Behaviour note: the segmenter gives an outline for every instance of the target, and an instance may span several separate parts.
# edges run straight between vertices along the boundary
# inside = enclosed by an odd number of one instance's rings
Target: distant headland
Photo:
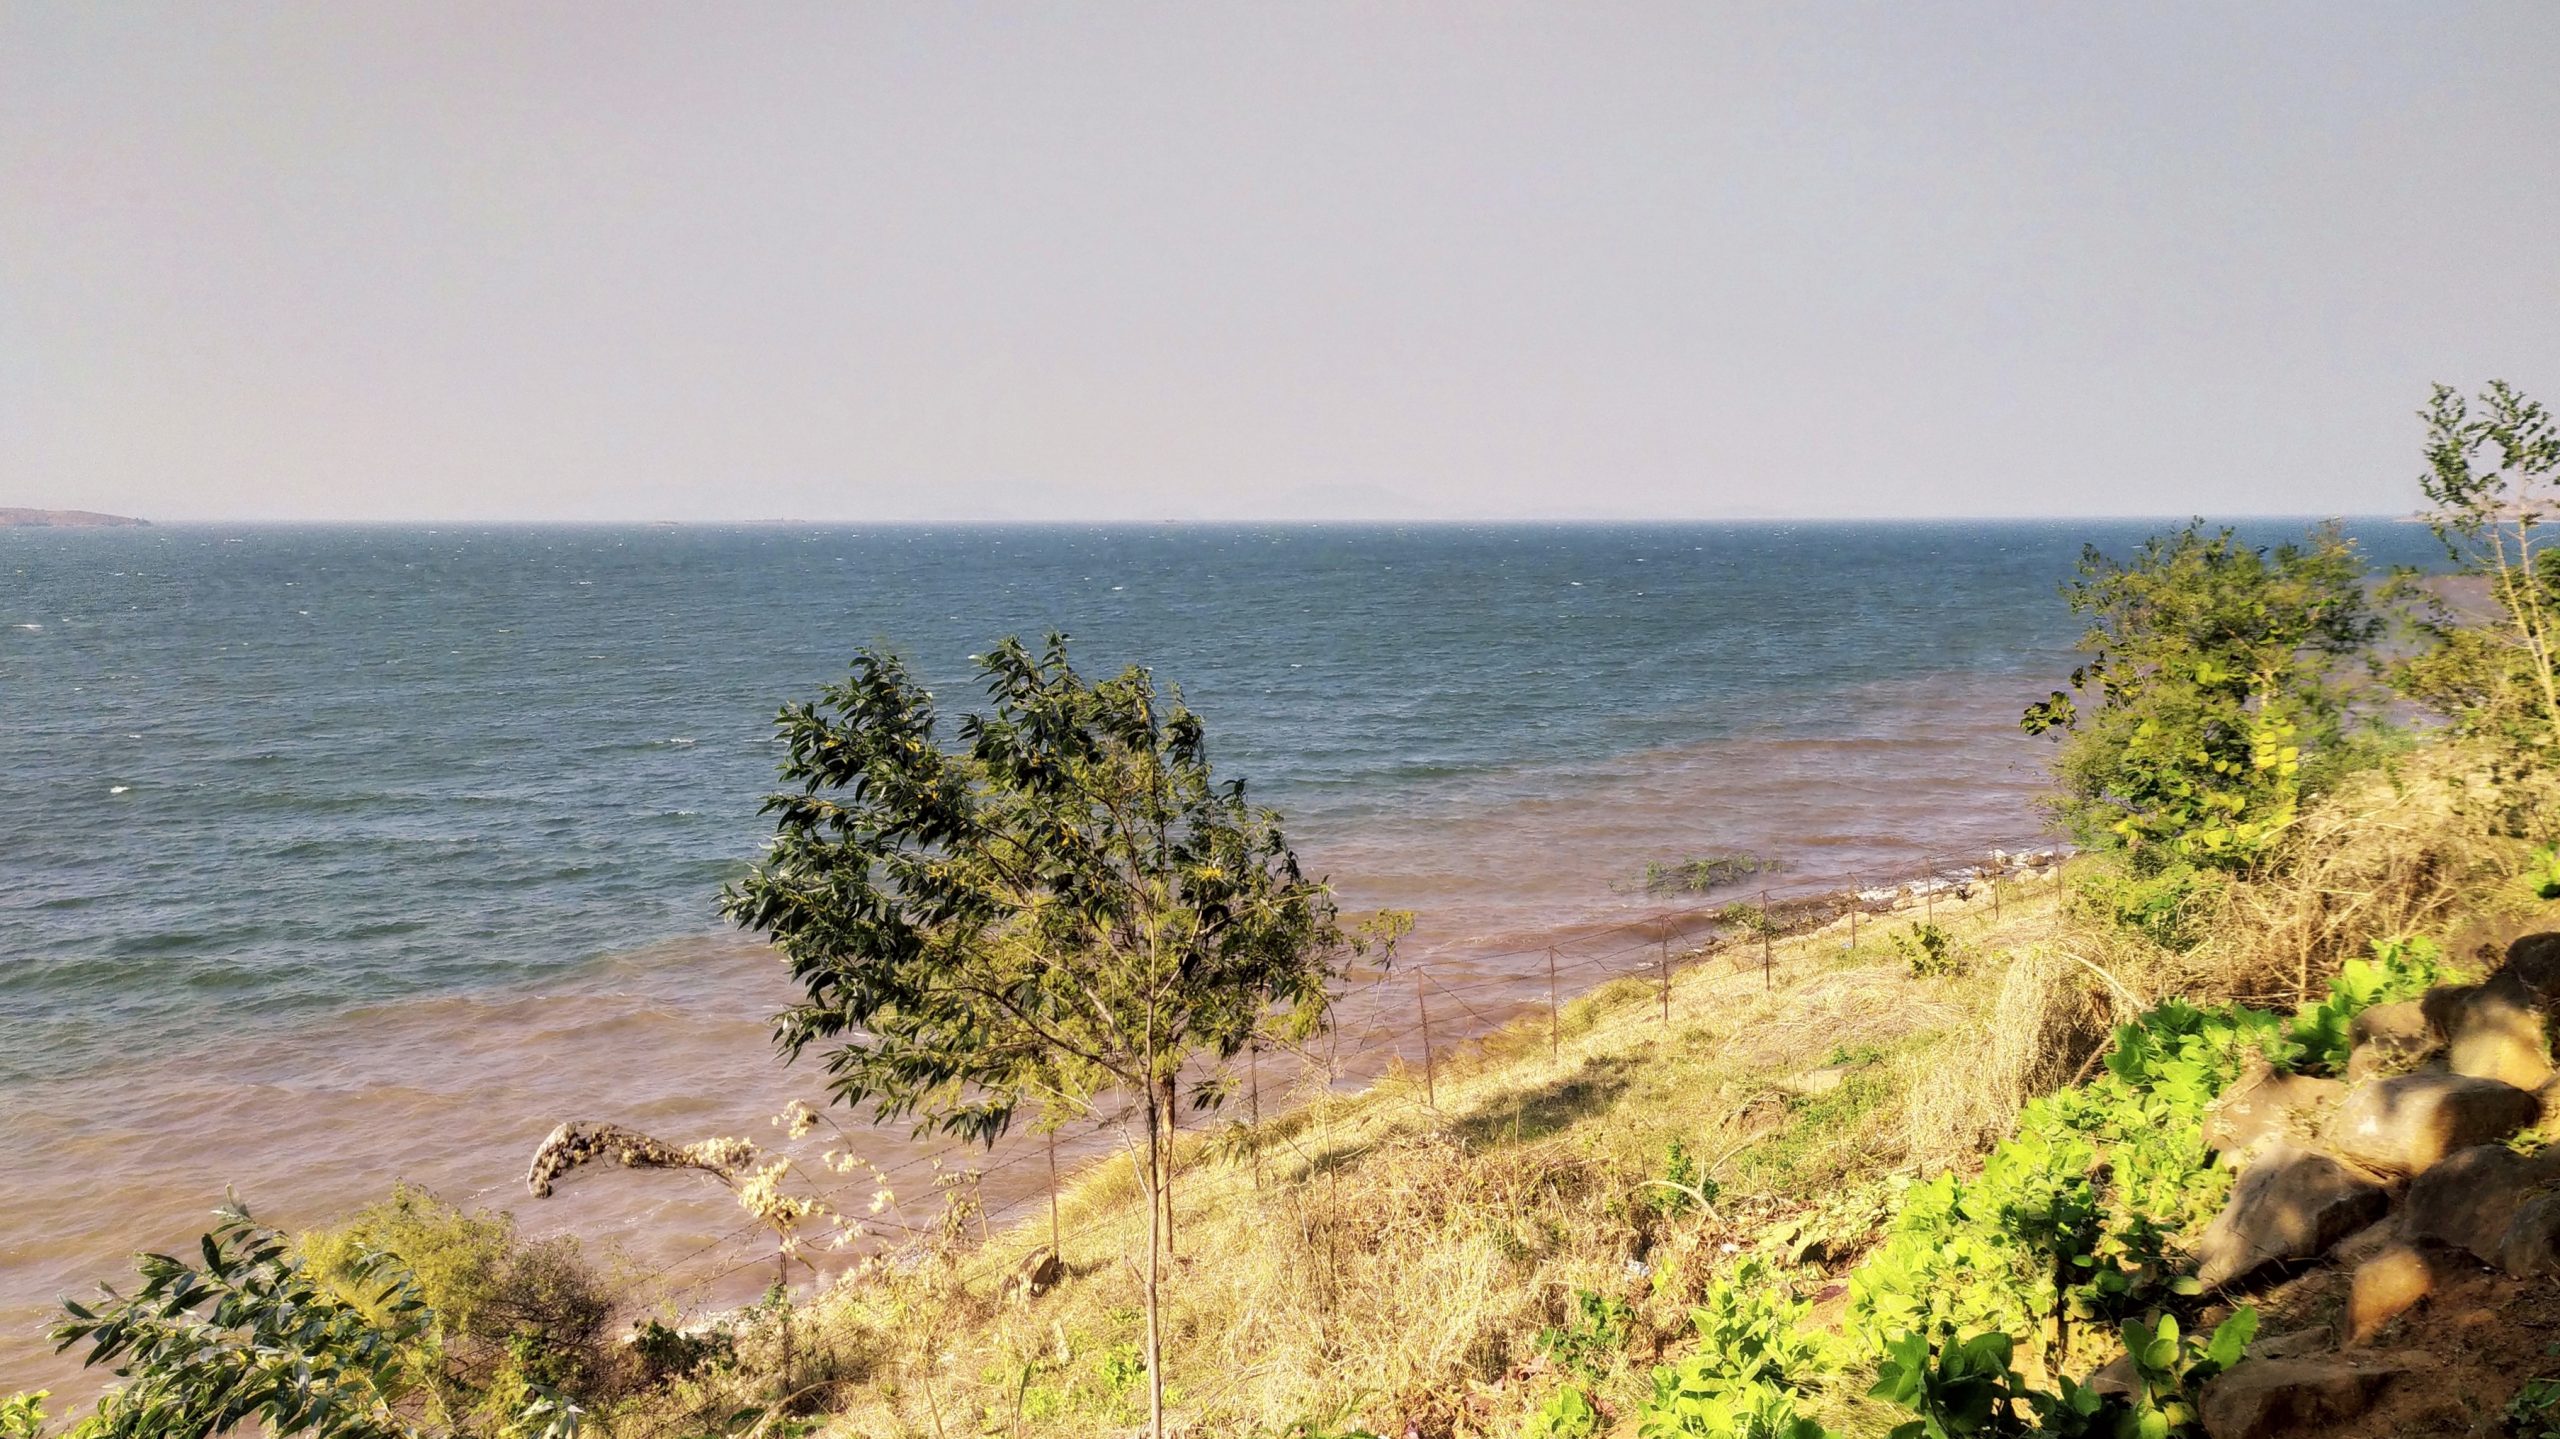
[[[0,527],[51,527],[84,528],[148,526],[151,522],[139,518],[76,510],[52,510],[0,507]]]

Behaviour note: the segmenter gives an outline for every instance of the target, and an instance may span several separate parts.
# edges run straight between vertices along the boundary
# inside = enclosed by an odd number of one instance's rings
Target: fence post
[[[1555,946],[1547,946],[1547,964],[1549,984],[1550,1032],[1551,1064],[1560,1063],[1560,1016],[1557,983],[1557,956]]]
[[[1424,972],[1417,968],[1415,975],[1416,996],[1424,1053],[1427,1100],[1430,1108],[1436,1112],[1436,1081],[1427,1006]]]
[[[1667,1029],[1668,1023],[1668,925],[1667,920],[1660,934],[1658,967],[1659,979],[1658,991],[1661,1024]]]
[[[1051,1234],[1050,1253],[1063,1264],[1060,1248],[1056,1151],[1056,1131],[1054,1127],[1047,1132],[1047,1145],[1049,1192],[1049,1214]]]
[[[1859,943],[1860,914],[1863,904],[1858,877],[1853,871],[1849,877],[1849,912],[1851,935],[1851,950],[1855,951]]]
[[[1775,919],[1770,904],[1768,891],[1764,888],[1761,892],[1761,934],[1763,953],[1764,992],[1773,989],[1773,938]]]
[[[1249,1130],[1253,1156],[1255,1189],[1259,1191],[1263,1184],[1262,1138],[1260,1126],[1258,1066],[1259,1045],[1257,1041],[1248,1047],[1249,1079]]]
[[[2000,883],[2002,867],[1996,858],[1987,870],[1994,914],[1995,925],[2001,920],[2001,906]]]
[[[1934,855],[1924,855],[1924,922],[1934,925],[1934,899],[1936,891],[1936,880]]]

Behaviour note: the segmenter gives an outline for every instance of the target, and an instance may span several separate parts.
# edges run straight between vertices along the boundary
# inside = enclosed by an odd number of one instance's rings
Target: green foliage
[[[1320,1019],[1345,941],[1325,886],[1303,877],[1274,812],[1247,805],[1241,783],[1213,780],[1202,721],[1140,667],[1094,683],[1070,667],[1061,635],[1038,657],[1007,639],[980,663],[993,709],[960,722],[964,750],[944,749],[933,699],[892,656],[865,650],[848,680],[780,713],[785,791],[766,800],[778,831],[763,861],[722,895],[730,920],[771,936],[806,995],[777,1018],[777,1036],[791,1055],[824,1044],[832,1092],[845,1103],[987,1142],[1004,1132],[1025,1103],[1075,1107],[1095,1091],[1117,1087],[1148,1103],[1195,1051],[1230,1059],[1278,1012],[1302,1035]]]
[[[2121,1332],[2133,1373],[2132,1394],[2121,1398],[2102,1395],[2063,1379],[2058,1393],[2028,1387],[2011,1365],[2015,1340],[1996,1330],[1957,1340],[1953,1330],[1938,1330],[1938,1342],[1915,1330],[1887,1343],[1872,1396],[1889,1400],[1919,1416],[1891,1431],[1890,1439],[2085,1439],[2161,1439],[2200,1432],[2194,1401],[2203,1384],[2239,1360],[2258,1324],[2255,1310],[2243,1308],[2221,1324],[2206,1342],[2182,1335],[2177,1319],[2166,1314],[2126,1321]]]
[[[2460,573],[2484,582],[2488,613],[2463,613],[2440,587],[2423,587],[2405,575],[2397,588],[2419,600],[2414,623],[2425,644],[2393,667],[2393,682],[2403,693],[2448,717],[2458,732],[2534,753],[2560,746],[2560,561],[2553,558],[2546,520],[2560,514],[2560,433],[2545,408],[2503,382],[2492,382],[2473,405],[2447,386],[2435,386],[2426,409],[2428,470],[2419,481],[2430,506],[2426,518]]]
[[[2253,1057],[2290,1058],[2281,1018],[2245,1008],[2207,1011],[2172,1000],[2118,1030],[2102,1076],[2088,1084],[2039,1098],[2022,1111],[2016,1136],[1995,1147],[1976,1176],[1945,1175],[1911,1188],[1885,1240],[1850,1280],[1850,1330],[1876,1352],[1907,1332],[2052,1333],[2051,1345],[2067,1349],[2070,1323],[2121,1314],[2162,1288],[2175,1271],[2173,1241],[2209,1219],[2227,1195],[2231,1175],[2213,1164],[2202,1133],[2207,1106]]]
[[[1776,921],[1767,908],[1757,903],[1734,901],[1724,905],[1716,911],[1715,918],[1719,924],[1742,935],[1755,938],[1776,933]]]
[[[408,1352],[413,1362],[408,1384],[428,1399],[435,1419],[474,1428],[501,1429],[534,1398],[545,1393],[592,1394],[608,1384],[613,1356],[607,1333],[613,1297],[571,1236],[524,1242],[506,1213],[466,1212],[422,1189],[400,1184],[388,1198],[366,1207],[336,1226],[300,1237],[295,1248],[313,1276],[336,1298],[379,1323],[390,1319],[374,1301],[366,1275],[371,1256],[388,1256],[406,1272],[425,1307],[428,1322]]]
[[[8,1394],[0,1399],[0,1439],[41,1439],[47,1415],[42,1403],[50,1393],[44,1390]]]
[[[1784,866],[1777,858],[1746,852],[1716,854],[1668,865],[1653,863],[1647,865],[1644,882],[1645,892],[1655,895],[1686,893],[1700,894],[1765,873],[1776,872]]]
[[[2243,870],[2261,860],[2294,820],[2299,802],[2321,777],[2318,761],[2341,747],[2347,707],[2337,661],[2366,649],[2380,633],[2364,594],[2362,560],[2336,525],[2318,527],[2302,542],[2264,550],[2240,544],[2229,528],[2210,534],[2197,522],[2147,541],[2130,561],[2118,562],[2088,547],[2065,597],[2090,622],[2079,647],[2091,657],[2071,673],[2071,687],[2027,708],[2022,728],[2068,736],[2057,760],[2058,811],[2086,844],[2112,843],[2133,851],[2161,845],[2194,865]]]
[[[1894,932],[1890,936],[1893,946],[1905,959],[1913,978],[1951,977],[1963,974],[1971,967],[1971,949],[1944,927],[1926,921],[1914,923],[1906,930]]]
[[[2352,1047],[2351,1025],[2357,1014],[2372,1006],[2413,1000],[2451,976],[2439,945],[2420,936],[2375,940],[2372,960],[2349,959],[2332,981],[2326,998],[2296,1018],[2286,1038],[2299,1052],[2292,1067],[2304,1072],[2343,1073]]]
[[[2533,849],[2531,866],[2523,877],[2525,883],[2539,900],[2560,899],[2560,846],[2542,845]]]
[[[707,1368],[732,1366],[736,1361],[735,1338],[724,1327],[694,1332],[682,1331],[651,1318],[635,1327],[631,1339],[631,1349],[645,1373],[652,1381],[683,1378]]]
[[[2528,1380],[2510,1400],[2503,1414],[2507,1431],[2515,1439],[2560,1439],[2560,1377],[2537,1377]],[[2546,1347],[2546,1357],[2560,1357],[2560,1343]],[[0,1435],[9,1432],[0,1428]]]
[[[2194,1398],[2204,1383],[2239,1362],[2257,1327],[2257,1311],[2243,1307],[2218,1326],[2207,1341],[2183,1335],[2175,1315],[2161,1314],[2148,1319],[2129,1319],[2122,1328],[2122,1339],[2135,1376],[2132,1405],[2139,1422],[2136,1432],[2143,1439],[2164,1439],[2168,1434],[2192,1432],[2198,1424]]]
[[[1555,1393],[1532,1415],[1522,1430],[1521,1439],[1596,1439],[1600,1432],[1601,1416],[1587,1395],[1578,1388],[1566,1386]]]
[[[107,1287],[94,1305],[65,1300],[66,1319],[51,1329],[59,1348],[88,1344],[87,1364],[110,1364],[119,1380],[78,1429],[84,1439],[158,1439],[171,1434],[215,1434],[251,1422],[270,1435],[339,1439],[421,1439],[406,1409],[418,1375],[418,1350],[436,1323],[413,1278],[393,1256],[375,1251],[349,1256],[333,1279],[324,1280],[293,1255],[285,1239],[231,1204],[199,1242],[200,1267],[167,1255],[145,1254],[137,1263],[143,1286],[129,1297]],[[578,1412],[555,1394],[533,1390],[505,1420],[507,1433],[554,1439],[576,1432]],[[351,1285],[360,1298],[341,1297]]]
[[[1623,1300],[1577,1288],[1573,1296],[1575,1312],[1564,1325],[1543,1327],[1535,1338],[1536,1347],[1556,1361],[1559,1366],[1592,1382],[1603,1378],[1612,1370],[1626,1345],[1633,1311]]]
[[[2162,847],[2153,846],[2133,854],[2103,857],[2080,868],[2074,876],[2070,902],[2074,914],[2112,928],[2131,931],[2171,951],[2187,951],[2204,938],[2228,891],[2229,878],[2220,871],[2199,866]]]
[[[1888,1439],[2013,1439],[2038,1432],[2022,1406],[2028,1393],[2010,1363],[2015,1341],[2007,1333],[1987,1332],[1958,1341],[1950,1336],[1933,1351],[1929,1335],[1914,1330],[1888,1343],[1870,1397],[1885,1399],[1920,1416],[1891,1430]]]
[[[1790,1298],[1763,1263],[1747,1259],[1728,1280],[1716,1285],[1692,1317],[1700,1342],[1693,1352],[1676,1363],[1655,1368],[1653,1394],[1640,1416],[1641,1439],[1822,1439],[1826,1432],[1815,1420],[1796,1413],[1804,1391],[1827,1366],[1818,1339],[1801,1327],[1807,1306]]]
[[[1704,1174],[1682,1140],[1675,1137],[1667,1142],[1664,1173],[1660,1180],[1647,1182],[1644,1201],[1655,1213],[1668,1217],[1702,1208],[1713,1208],[1722,1187],[1714,1177]]]

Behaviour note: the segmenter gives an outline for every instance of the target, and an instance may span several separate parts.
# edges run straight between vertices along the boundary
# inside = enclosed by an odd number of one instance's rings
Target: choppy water
[[[1217,763],[1287,811],[1302,854],[1356,902],[1420,910],[1412,952],[1456,976],[1529,976],[1511,953],[1644,910],[1643,866],[1725,848],[1780,854],[1800,881],[2032,839],[2040,748],[2014,731],[2017,705],[2052,685],[2074,630],[2054,591],[2085,539],[2121,550],[2156,526],[2083,523],[1395,529],[211,529],[0,531],[0,1319],[0,1377],[46,1373],[28,1340],[55,1294],[104,1275],[127,1248],[179,1238],[230,1182],[271,1218],[309,1223],[408,1178],[623,1241],[644,1261],[687,1255],[731,1226],[701,1193],[592,1189],[529,1211],[512,1188],[535,1139],[572,1113],[691,1131],[740,1130],[810,1083],[777,1068],[762,1029],[780,977],[713,916],[714,891],[758,846],[776,705],[811,693],[867,642],[898,648],[955,708],[975,699],[967,659],[1001,634],[1069,630],[1086,669],[1149,662],[1208,718]],[[2382,562],[2431,559],[2416,527],[2367,524],[2362,537]]]

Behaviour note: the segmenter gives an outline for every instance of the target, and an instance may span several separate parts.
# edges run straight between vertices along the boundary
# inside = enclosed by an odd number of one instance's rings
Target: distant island
[[[150,522],[139,518],[76,510],[52,510],[0,507],[0,527],[62,527],[85,528],[149,526]]]

